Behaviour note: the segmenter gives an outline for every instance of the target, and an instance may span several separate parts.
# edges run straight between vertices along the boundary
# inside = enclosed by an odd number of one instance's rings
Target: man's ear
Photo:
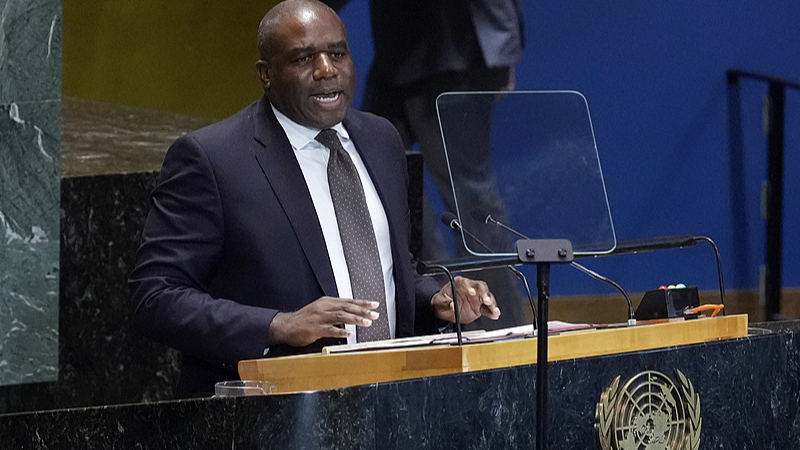
[[[269,69],[269,65],[268,61],[262,60],[258,60],[255,64],[255,70],[265,92],[269,89],[270,85]]]

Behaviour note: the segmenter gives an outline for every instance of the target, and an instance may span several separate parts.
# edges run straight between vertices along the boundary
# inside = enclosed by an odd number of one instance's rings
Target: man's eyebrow
[[[304,47],[301,47],[293,48],[290,53],[291,57],[296,57],[310,53],[314,52],[314,47],[312,46],[308,46]]]
[[[332,43],[328,45],[328,49],[348,49],[348,42],[343,40],[338,42]]]
[[[311,46],[299,47],[293,48],[290,52],[290,56],[294,58],[306,55],[317,51],[314,46],[310,45]],[[327,49],[330,50],[348,50],[349,48],[348,44],[346,40],[340,41],[328,44]]]

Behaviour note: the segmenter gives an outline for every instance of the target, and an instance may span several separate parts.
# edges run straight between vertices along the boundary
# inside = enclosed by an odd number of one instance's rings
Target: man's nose
[[[330,78],[338,75],[338,71],[333,64],[330,57],[327,53],[321,52],[315,58],[314,78],[319,79]]]

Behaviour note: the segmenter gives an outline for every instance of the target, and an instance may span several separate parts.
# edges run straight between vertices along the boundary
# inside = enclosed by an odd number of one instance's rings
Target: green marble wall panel
[[[62,0],[0,0],[0,385],[44,382],[58,379],[58,304],[59,278],[61,58]]]
[[[62,0],[0,0],[0,104],[53,100],[61,98],[62,34]]]

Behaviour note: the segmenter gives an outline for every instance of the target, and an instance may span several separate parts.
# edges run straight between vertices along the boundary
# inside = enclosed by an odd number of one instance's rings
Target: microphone
[[[520,233],[514,229],[496,220],[486,211],[480,208],[477,208],[470,211],[470,215],[472,218],[474,220],[488,224],[492,224],[499,227],[504,229],[509,232],[523,239],[531,239],[526,236]]]
[[[469,233],[465,230],[462,230],[461,226],[456,215],[451,212],[447,211],[448,212],[443,213],[440,219],[445,225],[454,230],[459,231],[464,231],[465,233]],[[474,240],[479,241],[478,239],[470,235]]]
[[[477,221],[482,222],[487,224],[496,222],[489,213],[485,210],[481,208],[475,208],[470,211],[470,215],[472,219]]]
[[[447,211],[441,215],[441,221],[450,228],[456,231],[461,231],[471,238],[486,250],[492,253],[495,253],[492,249],[472,233],[462,227],[456,216],[451,212]],[[536,328],[537,319],[537,313],[527,279],[523,273],[511,265],[507,265],[506,267],[523,282],[531,309],[532,308],[534,329]]]
[[[582,272],[598,280],[610,285],[619,291],[625,297],[629,311],[628,325],[636,325],[635,313],[632,301],[627,292],[617,283],[581,265],[576,262],[572,261],[570,265]],[[475,220],[494,225],[504,229],[524,239],[529,239],[528,237],[508,226],[496,220],[488,213],[482,209],[476,208],[470,212],[471,217]]]

